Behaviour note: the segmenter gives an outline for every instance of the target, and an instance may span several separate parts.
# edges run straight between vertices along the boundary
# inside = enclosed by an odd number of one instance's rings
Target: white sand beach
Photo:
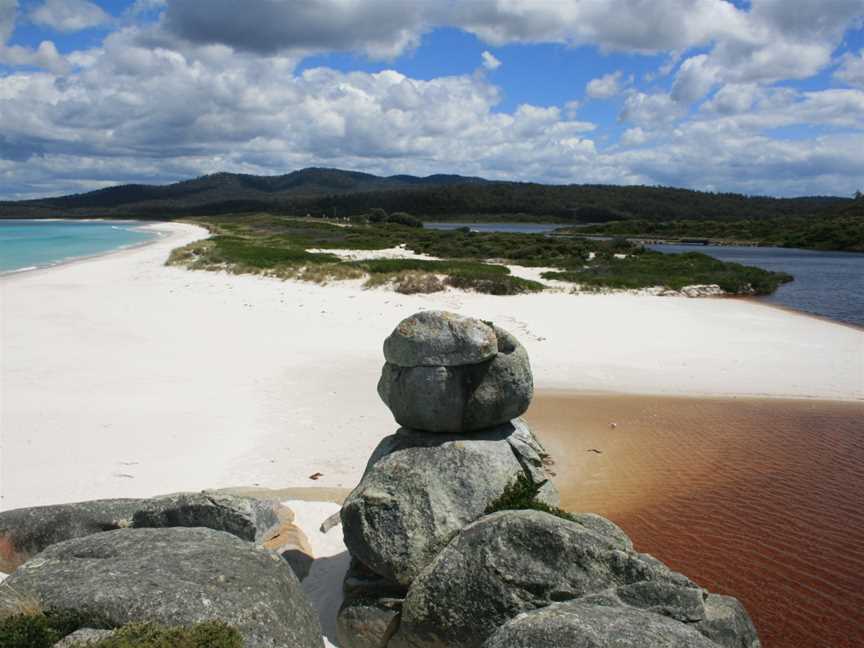
[[[66,265],[0,277],[0,381],[2,449],[0,509],[104,497],[145,496],[174,491],[231,486],[354,486],[375,443],[397,427],[374,390],[383,359],[380,344],[400,319],[420,309],[445,309],[493,320],[516,334],[530,352],[537,389],[653,394],[759,396],[856,400],[864,399],[864,331],[740,299],[692,299],[626,295],[570,295],[558,293],[503,297],[456,292],[409,296],[383,290],[364,290],[357,281],[323,286],[308,283],[187,270],[163,265],[171,249],[206,235],[203,229],[183,223],[150,225],[168,235],[153,244]]]

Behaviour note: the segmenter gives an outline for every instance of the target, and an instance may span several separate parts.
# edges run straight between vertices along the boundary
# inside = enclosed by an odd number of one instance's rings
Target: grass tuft
[[[537,496],[540,489],[540,485],[535,484],[528,475],[523,473],[519,475],[515,481],[506,487],[500,497],[487,507],[485,513],[490,514],[498,511],[515,510],[535,510],[545,512],[570,521],[576,521],[575,517],[560,508],[552,506],[538,500]]]

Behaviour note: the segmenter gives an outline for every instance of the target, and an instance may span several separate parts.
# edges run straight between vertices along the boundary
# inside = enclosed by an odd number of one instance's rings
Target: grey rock
[[[552,463],[551,457],[530,429],[524,420],[518,418],[511,421],[513,432],[508,436],[507,440],[523,468],[534,484],[542,485],[536,499],[551,506],[559,507],[560,503],[560,495],[551,480],[548,468]]]
[[[633,551],[633,545],[630,539],[622,529],[609,520],[597,514],[581,512],[583,513],[570,513],[580,524],[613,542],[620,549],[626,551]],[[659,569],[665,569],[665,565],[655,560]]]
[[[337,616],[336,634],[338,645],[342,648],[385,648],[398,627],[402,600],[389,598],[353,598],[345,600]]]
[[[107,638],[114,634],[114,630],[84,628],[76,631],[65,637],[55,644],[53,648],[81,648],[85,646],[91,645]]]
[[[51,545],[69,539],[131,526],[133,513],[141,506],[142,500],[126,499],[109,499],[69,504],[34,507],[0,512],[0,571],[10,573],[34,555]]]
[[[346,545],[352,555],[381,576],[407,586],[460,529],[477,519],[524,470],[509,440],[516,428],[512,423],[507,424],[468,435],[447,435],[402,429],[382,441],[373,453],[361,482],[344,502],[342,510],[343,533]]]
[[[697,587],[684,587],[668,582],[644,581],[624,586],[618,588],[616,593],[619,599],[625,604],[669,617],[682,622],[697,622],[705,618],[705,610],[704,601],[705,591]]]
[[[374,572],[357,560],[352,558],[343,581],[343,592],[346,599],[351,598],[394,598],[403,599],[407,593],[407,587],[385,578]]]
[[[226,531],[246,540],[259,541],[279,523],[274,503],[239,497],[201,493],[184,493],[152,499],[112,499],[18,509],[0,512],[0,571],[10,573],[18,566],[50,545],[70,539],[122,528],[141,527],[196,526]]]
[[[717,648],[716,644],[700,634],[692,627],[663,616],[636,609],[594,605],[576,601],[558,604],[517,616],[495,632],[482,646],[488,648]]]
[[[384,355],[388,363],[403,367],[434,366],[455,366],[475,364],[489,359],[497,354],[497,341],[495,333],[489,324],[480,320],[444,311],[423,311],[415,314],[401,321],[384,343]]]
[[[204,528],[124,529],[95,534],[54,544],[20,567],[6,580],[14,590],[36,596],[46,609],[77,609],[99,614],[117,627],[132,622],[149,621],[171,626],[191,624],[218,619],[238,629],[248,648],[282,647],[319,648],[323,645],[318,618],[303,594],[298,581],[288,564],[273,552],[246,542],[228,533]]]
[[[315,559],[307,553],[299,549],[293,548],[277,552],[288,564],[294,573],[301,582],[308,576]]]
[[[533,395],[533,380],[527,352],[511,334],[496,326],[492,326],[497,346],[497,353],[485,361],[458,366],[440,365],[403,366],[389,362],[384,365],[378,385],[378,393],[401,425],[418,430],[452,433],[475,431],[501,424],[519,416],[527,410]]]
[[[752,621],[741,603],[735,598],[711,593],[707,595],[704,603],[705,617],[695,625],[700,632],[724,648],[760,648],[761,644]]]
[[[281,524],[275,503],[256,499],[215,493],[181,493],[144,501],[133,517],[132,526],[136,528],[201,527],[224,531],[250,542],[260,542]]]
[[[674,582],[671,572],[662,565],[643,560],[635,552],[623,550],[619,538],[578,523],[536,511],[502,511],[484,517],[465,528],[438,555],[412,583],[405,601],[399,630],[391,642],[391,648],[447,646],[454,648],[478,647],[501,625],[523,612],[646,580]]]

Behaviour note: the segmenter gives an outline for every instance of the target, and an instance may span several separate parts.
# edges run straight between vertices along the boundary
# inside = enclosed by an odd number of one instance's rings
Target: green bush
[[[444,283],[454,288],[495,295],[512,295],[542,291],[545,287],[538,282],[511,276],[492,276],[463,272],[457,272],[448,276]]]
[[[242,640],[237,630],[219,621],[212,621],[185,627],[169,628],[153,624],[132,624],[119,628],[112,636],[92,644],[88,644],[90,648],[242,648]],[[49,648],[65,637],[82,628],[111,629],[111,624],[97,615],[72,610],[56,611],[49,610],[43,613],[29,614],[17,614],[0,620],[0,648]]]
[[[790,275],[722,261],[700,253],[666,254],[650,251],[622,259],[597,257],[589,266],[562,272],[546,272],[541,275],[544,279],[568,281],[591,287],[603,287],[617,289],[635,289],[659,286],[677,290],[689,285],[716,284],[725,291],[734,294],[767,294],[774,291],[780,284],[793,280]]]
[[[104,619],[92,614],[69,610],[58,610],[27,614],[16,614],[0,620],[0,648],[50,648],[62,638],[81,628],[106,628],[111,626]]]
[[[514,482],[506,487],[503,492],[486,510],[485,514],[508,510],[535,510],[545,512],[570,521],[575,521],[575,517],[560,508],[548,505],[536,499],[541,486],[535,484],[525,473],[519,475]]]
[[[423,228],[423,224],[421,220],[405,212],[394,212],[387,217],[386,222],[417,228]]]

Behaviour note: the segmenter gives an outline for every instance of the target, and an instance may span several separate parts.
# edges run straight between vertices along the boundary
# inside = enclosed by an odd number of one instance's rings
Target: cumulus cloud
[[[620,82],[622,75],[622,71],[616,71],[594,79],[588,82],[586,86],[586,94],[590,97],[596,99],[607,99],[616,96],[621,92]]]
[[[314,164],[386,173],[455,172],[497,178],[566,182],[667,184],[758,193],[850,193],[864,174],[864,100],[861,53],[840,59],[835,78],[851,87],[805,92],[771,85],[778,79],[803,78],[829,65],[843,34],[864,12],[860,0],[836,0],[830,7],[802,0],[755,0],[743,9],[723,0],[536,0],[474,0],[470,3],[390,0],[138,0],[99,47],[62,56],[48,40],[37,48],[4,45],[13,31],[17,2],[0,0],[0,62],[26,68],[0,76],[0,176],[7,198],[86,190],[117,182],[168,181],[220,170],[274,174]],[[676,73],[670,88],[636,87],[619,72],[590,81],[585,94],[598,99],[625,93],[619,120],[626,125],[620,137],[577,118],[578,101],[556,106],[523,104],[512,110],[502,110],[503,91],[483,73],[418,80],[391,69],[371,74],[315,68],[296,73],[297,65],[309,53],[348,49],[386,60],[411,49],[436,25],[468,30],[490,45],[544,42],[597,46],[603,50],[667,53],[667,73]],[[768,132],[788,124],[821,129],[799,139],[782,139]],[[483,69],[494,69],[501,63],[488,51],[480,55]]]
[[[703,97],[715,83],[718,76],[717,71],[709,62],[709,57],[703,54],[686,59],[681,65],[672,87],[671,95],[674,100],[683,103],[691,103]]]
[[[111,17],[97,5],[87,0],[46,0],[42,4],[34,8],[29,14],[30,19],[37,24],[49,27],[60,32],[72,32],[99,26],[110,22]]]
[[[70,67],[65,58],[60,55],[52,41],[43,41],[37,48],[33,49],[21,46],[6,46],[0,45],[0,63],[12,66],[29,66],[47,69],[58,74],[62,74],[68,71]]]
[[[864,51],[859,51],[857,55],[850,53],[845,54],[842,58],[840,68],[835,72],[834,77],[852,86],[864,89]]]
[[[17,10],[17,0],[0,0],[0,46],[5,45],[14,30]]]
[[[489,70],[494,70],[498,68],[502,65],[501,61],[488,51],[484,51],[481,55],[483,67]]]
[[[630,122],[644,126],[657,126],[670,125],[682,117],[685,112],[684,108],[668,94],[662,93],[649,94],[640,92],[633,92],[627,96],[618,120],[622,122]]]
[[[625,130],[620,139],[620,143],[625,146],[638,146],[645,143],[649,138],[648,134],[640,127],[636,127]]]
[[[432,4],[427,0],[408,2],[401,0],[319,0],[311,1],[247,0],[241,3],[231,0],[170,0],[165,13],[165,26],[171,32],[194,43],[227,45],[237,49],[262,53],[273,53],[283,51],[336,51],[359,50],[377,58],[391,58],[416,45],[421,35],[428,27],[427,17]]]

